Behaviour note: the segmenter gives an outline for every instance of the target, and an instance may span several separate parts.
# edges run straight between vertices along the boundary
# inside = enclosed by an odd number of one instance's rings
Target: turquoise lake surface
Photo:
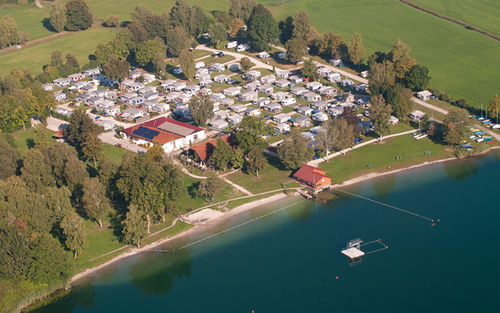
[[[223,222],[209,232],[199,233],[158,248],[169,252],[152,251],[124,259],[77,283],[68,295],[35,312],[241,312],[350,312],[354,313],[377,312],[451,312],[500,312],[500,204],[500,152],[478,158],[432,165],[365,182],[345,190],[438,220],[433,228],[431,222],[360,198],[341,196],[325,205],[295,197],[244,213]],[[339,252],[355,237],[368,241],[380,239],[390,248],[363,257],[361,263],[353,264]],[[376,244],[363,247],[368,252],[376,248]],[[256,219],[227,232],[223,230]],[[219,234],[206,240],[211,234]]]

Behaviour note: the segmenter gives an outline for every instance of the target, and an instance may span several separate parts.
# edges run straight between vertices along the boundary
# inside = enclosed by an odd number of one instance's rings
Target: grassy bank
[[[417,164],[436,160],[451,157],[450,153],[446,150],[446,146],[436,143],[427,138],[416,140],[410,135],[396,137],[387,139],[381,143],[373,144],[348,152],[345,156],[336,157],[327,162],[320,163],[320,168],[327,170],[327,175],[331,176],[333,183],[341,183],[350,179],[374,172],[381,172],[408,167]]]

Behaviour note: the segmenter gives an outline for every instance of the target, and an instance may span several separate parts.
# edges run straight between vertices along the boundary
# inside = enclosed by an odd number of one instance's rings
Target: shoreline
[[[292,194],[279,193],[260,199],[242,204],[203,224],[195,225],[194,227],[172,236],[160,239],[140,248],[133,248],[126,252],[122,253],[103,263],[89,268],[73,276],[66,284],[72,285],[76,282],[114,263],[123,259],[149,250],[158,246],[195,233],[201,231],[210,229],[215,225],[227,219],[239,214],[249,211],[254,208],[275,202],[289,197],[298,196],[297,191]],[[373,172],[350,179],[340,184],[334,184],[331,188],[344,187],[352,185],[376,178],[426,166],[460,159],[452,157],[442,159],[423,163],[384,172]],[[500,146],[496,146],[476,155],[477,156],[486,154],[494,150],[500,149]],[[21,310],[31,306],[26,304]],[[48,294],[42,298],[51,296]]]

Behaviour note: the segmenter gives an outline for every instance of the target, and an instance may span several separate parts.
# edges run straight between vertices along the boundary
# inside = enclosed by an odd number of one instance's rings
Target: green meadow
[[[13,18],[16,22],[19,31],[24,32],[28,34],[28,40],[31,40],[41,38],[53,34],[50,30],[43,26],[43,20],[49,16],[50,12],[50,8],[47,3],[46,8],[42,9],[35,6],[37,5],[33,4],[29,4],[17,6],[6,5],[4,6],[0,6],[0,17],[7,15]]]
[[[500,35],[500,1],[496,0],[426,0],[412,0],[412,2],[426,8],[447,16],[451,17],[480,28],[496,35]]]
[[[107,41],[113,38],[114,34],[113,30],[99,27],[95,27],[85,31],[79,32],[65,36],[59,37],[53,40],[47,41],[10,52],[0,56],[0,73],[5,73],[16,67],[34,73],[38,73],[42,72],[42,66],[49,63],[52,51],[59,50],[64,54],[71,53],[77,58],[81,65],[87,63],[89,54],[94,52],[99,42]]]

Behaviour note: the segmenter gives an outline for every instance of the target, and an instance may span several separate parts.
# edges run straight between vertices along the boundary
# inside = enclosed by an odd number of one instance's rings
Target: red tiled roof
[[[307,165],[303,165],[293,176],[296,178],[309,183],[313,185],[315,185],[324,177],[330,177],[325,175],[326,171],[319,168]]]
[[[55,138],[59,138],[58,139],[64,138],[63,130],[58,130],[57,132],[53,134],[54,139]]]
[[[165,123],[169,123],[186,128],[191,129],[195,132],[204,130],[202,128],[188,124],[164,117],[161,117],[156,119],[145,122],[128,128],[123,131],[130,137],[138,138],[152,142],[157,142],[162,145],[166,143],[170,142],[183,137],[177,134],[158,128]],[[132,133],[140,127],[142,127],[157,131],[159,134],[151,140],[152,139],[142,137],[137,135]]]
[[[213,151],[216,146],[217,138],[211,140],[199,143],[195,145],[191,146],[190,150],[192,150],[199,157],[202,162],[206,162],[210,156],[213,152]],[[229,144],[230,144],[229,139],[230,135],[226,135],[218,138],[222,139],[225,142]]]

